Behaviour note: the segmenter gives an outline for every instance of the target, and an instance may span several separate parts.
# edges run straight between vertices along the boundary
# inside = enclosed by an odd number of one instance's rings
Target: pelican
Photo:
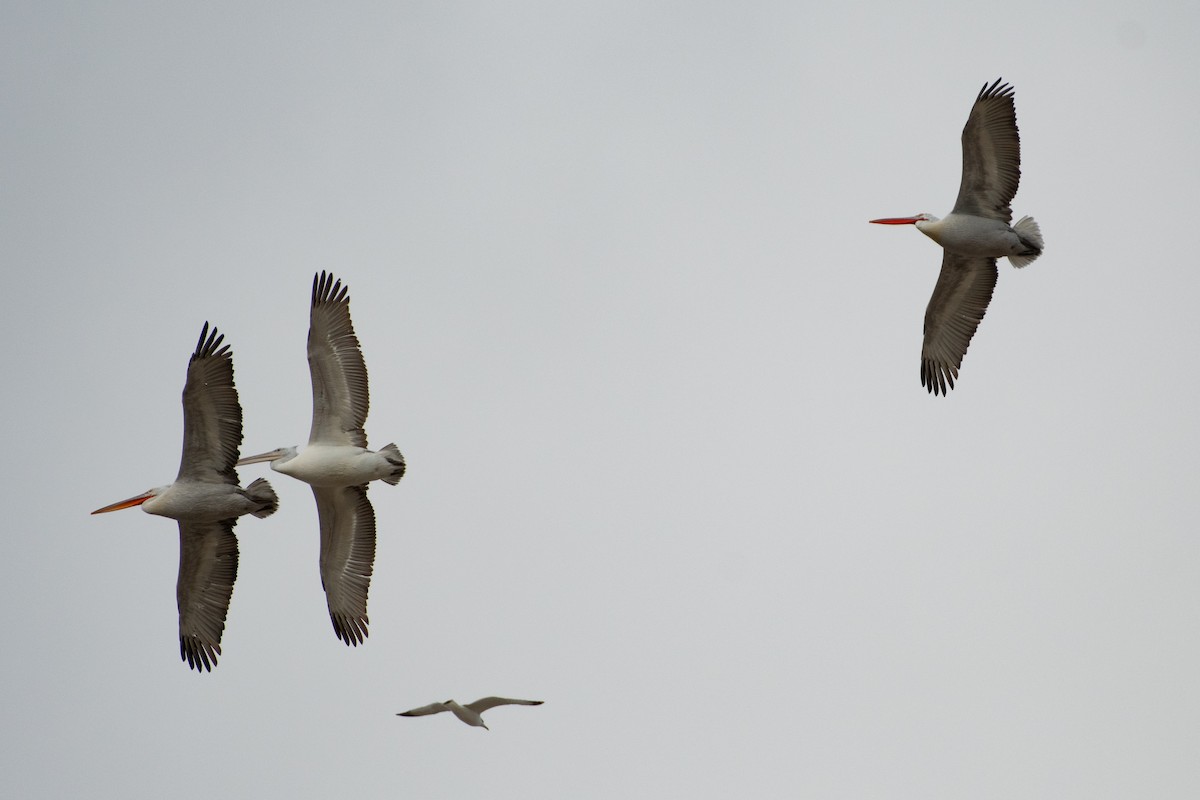
[[[297,447],[287,447],[240,459],[238,466],[269,461],[272,469],[312,485],[320,526],[320,573],[335,634],[348,645],[360,645],[368,635],[367,598],[375,553],[375,516],[367,494],[368,482],[379,479],[394,486],[405,473],[405,462],[395,443],[386,445],[377,452],[369,451],[363,427],[369,410],[366,366],[350,318],[348,288],[324,271],[314,277],[307,350],[313,391],[313,415],[308,446],[299,453]]]
[[[234,466],[242,436],[242,413],[233,379],[232,356],[229,345],[221,346],[224,337],[205,323],[195,350],[190,359],[182,398],[184,411],[184,441],[180,469],[175,482],[93,511],[96,515],[140,505],[144,512],[178,520],[180,535],[180,561],[177,588],[181,657],[196,671],[211,671],[221,651],[220,644],[237,570],[238,548],[233,529],[238,517],[248,513],[260,518],[270,516],[278,507],[277,497],[268,482],[259,478],[242,489]]]
[[[921,383],[932,393],[945,395],[952,389],[967,348],[989,304],[997,278],[996,258],[1007,257],[1013,266],[1021,269],[1041,255],[1044,245],[1039,225],[1027,215],[1011,227],[1011,202],[1017,190],[1020,176],[1020,144],[1014,106],[1014,89],[998,79],[980,90],[962,133],[963,167],[959,192],[954,208],[943,220],[929,214],[870,220],[876,224],[911,224],[944,248],[941,272],[926,310],[921,365]]]
[[[399,716],[412,717],[429,715],[449,711],[468,725],[481,727],[488,729],[481,716],[483,712],[496,706],[513,704],[533,706],[541,705],[544,701],[536,701],[504,698],[498,697],[485,697],[465,705],[461,705],[452,699],[444,702],[439,702],[396,714]]]

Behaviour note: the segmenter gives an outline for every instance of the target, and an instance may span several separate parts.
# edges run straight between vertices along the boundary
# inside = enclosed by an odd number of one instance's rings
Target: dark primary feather
[[[242,412],[234,382],[232,356],[229,345],[222,346],[223,336],[205,322],[196,348],[190,359],[182,398],[184,413],[184,438],[180,469],[177,478],[238,485],[235,467],[242,438]]]
[[[1012,217],[1010,204],[1017,191],[1020,177],[1020,144],[1014,105],[1014,89],[999,79],[989,86],[985,85],[978,95],[962,133],[963,167],[960,189],[953,212],[1000,220],[1008,224]]]
[[[989,304],[997,278],[996,258],[966,256],[944,251],[942,268],[926,311],[921,366],[921,382],[932,393],[945,395],[952,388],[968,346]]]
[[[217,522],[180,522],[180,562],[177,586],[181,656],[194,670],[212,670],[221,651],[220,644],[238,567],[238,550],[236,538],[233,533],[234,519]]]
[[[320,572],[331,618],[336,635],[348,645],[360,645],[368,635],[367,600],[376,546],[375,516],[365,486],[333,487],[312,486],[320,523]]]
[[[308,343],[308,354],[313,390],[313,418],[309,443],[338,441],[365,448],[367,443],[364,427],[369,408],[368,381],[364,359],[352,323],[349,308],[348,288],[323,271],[314,277]]]

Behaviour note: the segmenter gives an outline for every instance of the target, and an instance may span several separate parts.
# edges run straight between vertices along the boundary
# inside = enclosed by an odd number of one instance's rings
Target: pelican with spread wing
[[[262,518],[274,513],[279,503],[269,483],[260,478],[241,489],[235,467],[242,435],[242,412],[233,378],[232,354],[215,327],[210,331],[206,321],[189,363],[183,397],[184,439],[180,470],[174,483],[98,509],[93,515],[141,505],[144,512],[178,520],[180,536],[180,560],[177,587],[181,656],[194,670],[205,671],[216,665],[238,565],[238,548],[233,529],[239,516],[249,514]]]
[[[335,634],[348,645],[360,645],[368,635],[367,596],[374,563],[376,531],[374,511],[367,495],[367,484],[376,479],[395,486],[406,471],[405,461],[394,443],[375,451],[368,450],[364,427],[369,407],[367,372],[363,356],[350,318],[348,288],[325,271],[314,277],[307,348],[313,395],[313,417],[307,448],[287,447],[240,459],[238,466],[269,461],[272,469],[310,484],[316,500],[320,531],[320,573]]]
[[[989,305],[997,279],[996,259],[1006,256],[1014,267],[1024,267],[1043,253],[1044,241],[1038,224],[1027,215],[1010,227],[1012,215],[1010,204],[1017,191],[1020,177],[1020,143],[1014,107],[1014,89],[998,80],[981,88],[962,133],[963,166],[959,193],[953,210],[943,220],[929,214],[871,220],[873,224],[911,224],[944,248],[941,271],[926,311],[921,363],[921,382],[931,393],[944,395],[952,388],[970,342]]]

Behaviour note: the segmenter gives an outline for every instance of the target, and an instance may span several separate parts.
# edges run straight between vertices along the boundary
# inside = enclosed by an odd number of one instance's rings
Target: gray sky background
[[[1193,232],[1200,215],[1200,7],[1193,3],[604,3],[6,3],[0,11],[0,245],[7,283],[4,340],[6,642],[0,664],[0,793],[7,797],[822,798],[1193,798],[1200,795],[1200,541],[1196,538],[1198,277]],[[347,280],[371,378],[370,444],[398,443],[411,468],[399,487],[372,486],[380,533],[367,644],[352,650],[334,639],[318,577],[316,512],[307,486],[259,466],[282,498],[279,514],[238,523],[241,564],[217,670],[194,674],[178,659],[175,524],[134,511],[91,518],[91,509],[172,480],[178,467],[185,363],[206,319],[233,345],[248,453],[306,441],[311,405],[304,341],[312,275],[324,268]],[[950,210],[959,184],[961,129],[979,86],[1000,76],[1015,85],[1025,173],[1013,209],[1042,223],[1046,255],[1021,273],[1004,263],[993,301],[949,399],[929,397],[917,381],[923,314],[940,265],[940,249],[914,230],[868,226],[870,217]],[[491,731],[393,713],[450,696],[465,701],[490,693],[546,700],[544,707],[489,711]]]

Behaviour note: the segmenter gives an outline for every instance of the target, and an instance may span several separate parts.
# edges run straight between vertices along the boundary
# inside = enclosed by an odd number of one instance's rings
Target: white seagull
[[[324,271],[314,277],[307,348],[313,394],[313,416],[308,446],[301,452],[292,446],[240,459],[238,466],[268,461],[272,469],[312,485],[320,524],[320,572],[335,635],[349,646],[361,644],[368,635],[367,597],[375,553],[375,516],[367,495],[367,483],[378,479],[394,486],[405,473],[405,461],[395,444],[388,444],[376,452],[368,450],[364,426],[369,406],[367,373],[360,346],[350,319],[348,289]]]
[[[233,379],[232,355],[228,345],[221,346],[224,337],[205,323],[195,350],[190,359],[182,398],[184,411],[184,440],[180,469],[175,482],[93,511],[98,514],[140,505],[145,512],[178,520],[180,536],[180,560],[177,587],[181,657],[196,671],[212,670],[221,651],[220,644],[237,570],[238,548],[233,529],[238,517],[247,513],[262,518],[273,514],[279,503],[269,483],[261,478],[241,489],[235,467],[242,435],[242,413]]]
[[[962,133],[963,165],[961,183],[955,206],[944,220],[923,212],[914,216],[870,220],[877,224],[911,224],[943,247],[944,255],[940,275],[926,310],[921,365],[921,382],[931,393],[945,395],[953,386],[969,344],[989,304],[997,278],[996,258],[1007,257],[1014,267],[1024,267],[1043,253],[1044,243],[1038,224],[1027,215],[1011,227],[1011,202],[1017,190],[1020,176],[1020,145],[1014,106],[1014,90],[998,78],[990,87],[986,83],[978,95]]]
[[[525,705],[532,706],[541,705],[544,701],[536,701],[504,698],[498,697],[485,697],[465,705],[461,705],[452,699],[444,702],[435,703],[396,714],[399,716],[412,717],[429,715],[449,711],[468,725],[481,727],[488,729],[481,716],[484,711],[502,705]]]

